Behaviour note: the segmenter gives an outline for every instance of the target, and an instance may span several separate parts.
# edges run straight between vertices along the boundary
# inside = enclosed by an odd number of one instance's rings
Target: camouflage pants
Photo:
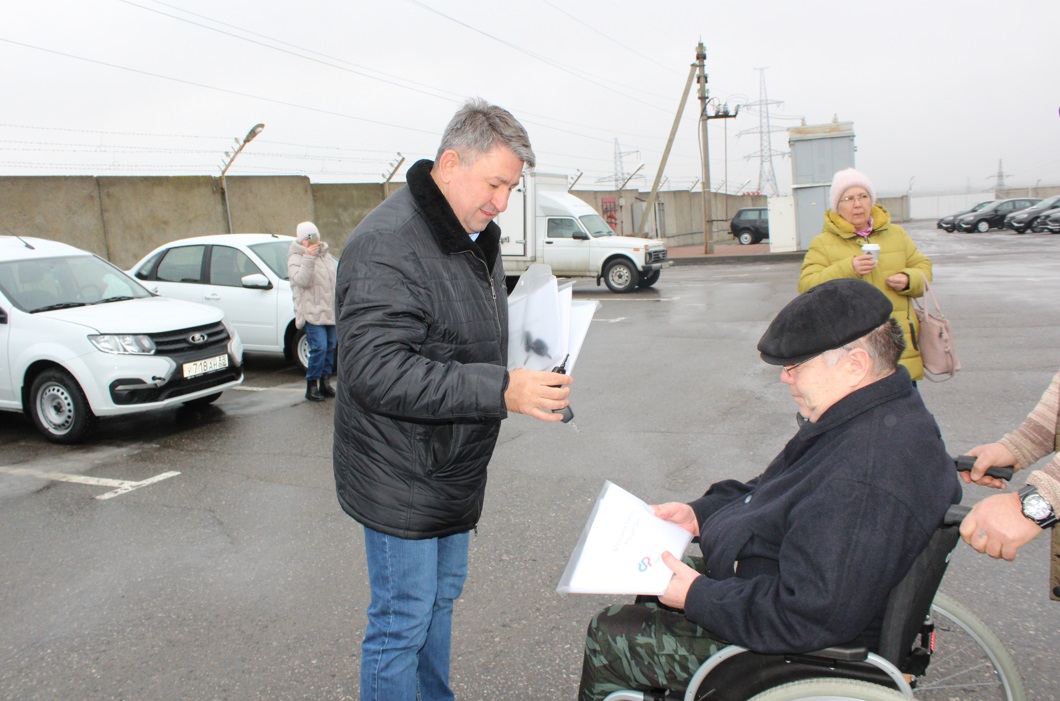
[[[623,689],[684,691],[691,677],[703,661],[726,645],[686,619],[683,613],[654,603],[638,603],[608,607],[595,616],[588,627],[578,701],[601,701],[611,692]]]

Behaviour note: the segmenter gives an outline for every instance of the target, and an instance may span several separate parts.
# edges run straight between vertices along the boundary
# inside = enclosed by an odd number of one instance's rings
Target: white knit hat
[[[301,242],[310,236],[315,235],[319,240],[319,231],[314,223],[307,221],[297,225],[296,232],[296,241]]]
[[[861,187],[865,189],[871,198],[871,204],[875,204],[876,200],[875,190],[870,180],[862,173],[853,168],[846,168],[835,173],[830,190],[831,209],[838,213],[838,204],[845,191],[853,187]]]

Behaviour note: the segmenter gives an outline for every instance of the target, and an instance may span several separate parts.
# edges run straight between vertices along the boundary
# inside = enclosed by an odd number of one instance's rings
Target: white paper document
[[[525,368],[532,370],[552,370],[566,359],[565,372],[571,374],[599,302],[573,299],[573,282],[560,285],[547,264],[532,264],[522,276],[508,299],[509,319],[509,338],[508,369]]]
[[[692,535],[676,524],[657,518],[648,504],[607,480],[556,589],[561,593],[622,594],[661,595],[672,577],[672,571],[662,562],[661,554],[668,551],[680,560],[692,539]]]

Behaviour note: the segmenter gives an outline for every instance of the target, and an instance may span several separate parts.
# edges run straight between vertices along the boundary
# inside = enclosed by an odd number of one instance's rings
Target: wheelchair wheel
[[[1025,701],[1026,694],[1015,662],[996,635],[979,619],[964,607],[940,591],[933,601],[931,613],[935,627],[935,650],[925,673],[916,680],[914,691],[915,698],[924,701],[948,701],[955,698],[964,701]]]
[[[909,698],[899,692],[874,683],[846,679],[830,678],[816,678],[787,683],[756,695],[749,701],[895,701]]]

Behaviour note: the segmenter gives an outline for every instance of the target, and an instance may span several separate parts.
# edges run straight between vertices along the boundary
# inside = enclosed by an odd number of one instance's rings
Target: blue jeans
[[[362,647],[360,679],[360,701],[449,701],[455,697],[449,686],[451,623],[454,601],[460,596],[467,575],[469,539],[468,532],[441,538],[410,540],[387,535],[365,527],[364,532],[371,593],[367,627]]]
[[[334,361],[337,342],[336,327],[332,325],[324,326],[311,324],[307,322],[304,328],[309,347],[309,356],[306,380],[317,380],[323,377],[328,377],[334,373]]]

